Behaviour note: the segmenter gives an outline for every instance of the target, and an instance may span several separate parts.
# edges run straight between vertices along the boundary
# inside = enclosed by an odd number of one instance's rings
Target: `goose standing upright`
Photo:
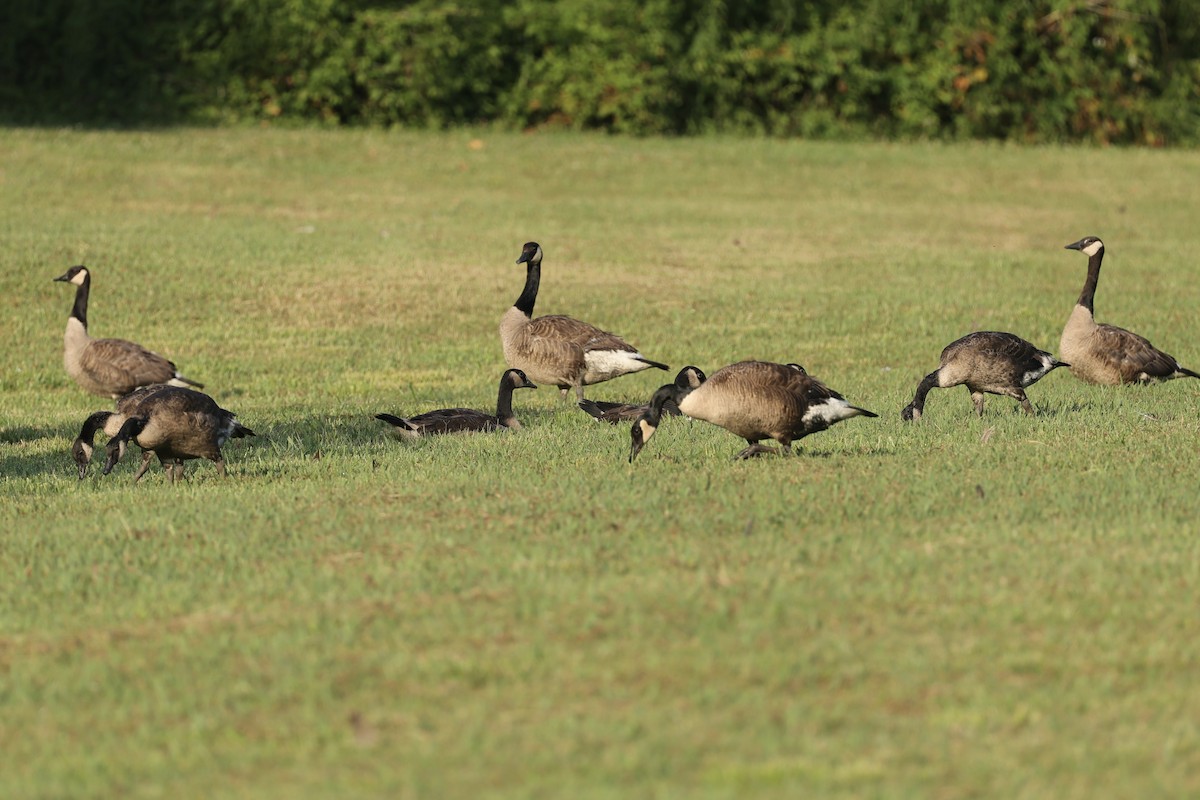
[[[1157,382],[1183,377],[1200,377],[1199,373],[1181,366],[1175,358],[1156,348],[1145,338],[1128,330],[1109,324],[1097,324],[1094,318],[1094,299],[1105,248],[1103,242],[1096,236],[1088,236],[1064,247],[1082,252],[1089,257],[1087,276],[1078,300],[1064,328],[1060,342],[1060,353],[1071,365],[1071,374],[1088,383],[1107,385]]]
[[[793,366],[761,361],[745,361],[723,367],[695,390],[670,384],[660,387],[652,398],[649,410],[631,425],[631,463],[660,425],[664,405],[669,400],[675,401],[683,415],[717,425],[746,440],[749,445],[734,457],[743,458],[775,453],[790,454],[792,442],[855,416],[877,417],[874,413],[850,404],[838,393]],[[782,452],[757,443],[767,437],[782,444]]]
[[[94,339],[89,336],[87,326],[87,314],[90,285],[90,271],[81,265],[72,267],[64,274],[53,280],[71,283],[77,287],[73,309],[68,319],[64,339],[64,365],[68,374],[86,391],[98,395],[117,399],[140,387],[156,384],[202,388],[202,384],[182,376],[171,361],[130,341],[119,339]]]
[[[939,368],[924,377],[918,386],[913,401],[901,411],[901,418],[907,421],[920,420],[927,395],[932,388],[947,388],[965,384],[969,390],[977,415],[983,416],[984,393],[1008,396],[1018,401],[1025,412],[1032,415],[1035,411],[1023,390],[1057,367],[1070,366],[1018,336],[1006,332],[982,331],[968,334],[945,347],[941,354]]]
[[[514,304],[502,317],[499,328],[505,359],[510,367],[521,369],[534,381],[557,386],[565,398],[572,387],[576,390],[578,400],[584,400],[584,386],[651,368],[670,369],[667,365],[648,359],[617,335],[564,315],[549,315],[532,319],[540,282],[543,253],[537,242],[527,242],[516,262],[528,265],[524,289]]]
[[[501,377],[495,415],[469,408],[440,409],[404,418],[385,413],[376,414],[375,418],[394,426],[398,435],[411,440],[428,435],[470,432],[484,432],[502,429],[521,429],[520,424],[513,413],[512,395],[515,388],[537,388],[520,369],[509,369]]]
[[[213,461],[220,476],[226,475],[224,458],[220,448],[230,439],[255,436],[254,432],[239,423],[233,413],[220,407],[210,396],[191,389],[167,386],[146,396],[135,413],[127,417],[116,435],[106,445],[106,460],[102,474],[107,475],[123,456],[130,441],[143,449],[143,460],[134,477],[135,484],[144,476],[153,455],[158,455],[172,483],[183,476],[183,460],[203,458]]]

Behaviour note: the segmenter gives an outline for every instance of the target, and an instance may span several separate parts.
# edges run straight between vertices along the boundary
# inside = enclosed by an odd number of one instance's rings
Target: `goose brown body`
[[[513,413],[512,404],[513,390],[520,388],[538,388],[520,369],[509,369],[501,376],[495,414],[468,408],[456,408],[440,409],[405,418],[385,413],[377,414],[375,418],[393,426],[400,437],[414,439],[429,435],[476,432],[488,432],[503,429],[519,429],[521,425]]]
[[[133,342],[114,338],[94,339],[89,336],[87,325],[87,312],[90,287],[90,273],[86,267],[76,266],[54,280],[71,283],[77,287],[74,306],[68,319],[64,336],[64,366],[69,376],[84,389],[93,394],[118,399],[141,387],[156,384],[202,387],[202,385],[181,375],[172,361]]]
[[[1060,342],[1060,353],[1071,365],[1071,373],[1088,384],[1115,385],[1129,383],[1152,383],[1183,377],[1200,377],[1195,371],[1182,367],[1174,357],[1153,346],[1146,338],[1123,328],[1096,322],[1094,315],[1094,297],[1105,249],[1102,241],[1098,237],[1090,236],[1069,245],[1065,248],[1079,250],[1089,257],[1087,276],[1079,298],[1065,325]]]
[[[674,399],[683,415],[717,425],[746,440],[749,446],[737,455],[744,458],[777,451],[757,444],[760,440],[771,439],[781,444],[784,453],[791,453],[791,443],[853,416],[876,417],[874,413],[850,404],[838,393],[794,366],[760,361],[743,361],[724,367],[693,391],[670,384],[662,387],[654,394],[649,411],[634,423],[631,430],[632,444],[630,461],[635,457],[660,423],[663,406],[668,399]]]
[[[147,470],[151,457],[156,454],[165,467],[172,482],[183,473],[183,461],[200,458],[213,461],[219,474],[225,476],[225,464],[221,448],[229,439],[255,436],[254,432],[239,423],[233,413],[222,408],[208,395],[191,389],[167,386],[147,395],[141,402],[136,412],[126,418],[119,432],[108,442],[104,474],[108,474],[123,455],[129,442],[137,444],[143,451],[142,463],[134,477],[135,482],[139,481]]]
[[[578,401],[584,398],[584,387],[650,368],[669,369],[666,365],[646,358],[634,347],[617,335],[571,317],[560,315],[532,316],[540,283],[542,250],[536,242],[525,243],[518,262],[527,264],[527,277],[522,293],[512,307],[502,316],[499,329],[505,360],[510,367],[521,369],[535,382],[557,386],[566,394],[571,387],[576,390]]]
[[[1011,397],[1016,400],[1027,414],[1033,414],[1034,410],[1024,390],[1055,368],[1069,365],[1014,334],[996,331],[982,331],[969,334],[945,347],[941,353],[939,368],[922,379],[918,386],[913,401],[900,412],[903,420],[917,420],[922,416],[927,393],[933,388],[948,388],[966,384],[978,415],[982,416],[985,393]]]

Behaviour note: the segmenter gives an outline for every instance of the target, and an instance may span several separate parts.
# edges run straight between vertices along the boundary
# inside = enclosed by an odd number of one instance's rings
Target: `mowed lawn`
[[[1200,796],[1200,380],[1121,389],[1086,386],[1060,369],[1029,390],[1037,418],[994,396],[978,420],[964,388],[934,391],[918,425],[898,414],[945,344],[975,329],[1010,330],[1053,352],[1084,279],[1087,258],[1062,246],[1093,233],[1109,246],[1097,296],[1097,317],[1138,331],[1194,369],[1200,362],[1200,152],[815,143],[747,139],[637,140],[597,136],[244,130],[128,133],[6,129],[0,144],[0,797],[104,798],[629,798],[1179,798]],[[856,419],[800,442],[798,458],[732,462],[745,442],[708,424],[670,418],[631,466],[628,428],[598,425],[548,387],[515,395],[521,432],[399,443],[372,416],[452,406],[492,407],[503,362],[496,326],[525,279],[516,259],[528,239],[546,251],[538,313],[567,313],[617,332],[671,367],[588,388],[589,398],[644,400],[686,363],[708,371],[747,357],[798,363],[880,418]],[[62,369],[62,333],[74,288],[51,280],[79,262],[92,268],[91,334],[131,338],[169,357],[259,435],[227,445],[228,478],[201,461],[173,488],[157,466],[135,487],[136,451],[110,475],[78,481],[68,448],[87,413],[112,406],[76,387]]]

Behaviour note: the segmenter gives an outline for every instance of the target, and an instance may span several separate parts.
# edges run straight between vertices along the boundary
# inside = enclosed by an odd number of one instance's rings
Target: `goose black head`
[[[1092,236],[1087,236],[1074,243],[1066,245],[1064,249],[1078,250],[1091,257],[1104,250],[1104,244],[1098,237]]]
[[[681,388],[690,389],[694,390],[706,381],[706,374],[698,367],[690,365],[682,368],[675,378],[674,384]]]
[[[504,379],[513,389],[525,388],[538,389],[537,385],[530,380],[522,370],[513,368],[506,371],[504,375]]]
[[[655,432],[656,426],[652,425],[647,416],[643,415],[634,422],[631,428],[631,446],[629,462],[632,463],[638,454]]]
[[[53,279],[56,282],[68,282],[78,286],[83,284],[89,275],[88,269],[82,265],[78,265],[70,268],[62,275]]]
[[[523,263],[527,263],[531,265],[537,265],[541,263],[543,254],[540,245],[535,242],[527,242],[523,247],[522,253],[516,262],[518,264]]]
[[[71,451],[73,459],[78,469],[78,476],[81,481],[86,477],[87,469],[94,452],[94,441],[95,433],[103,428],[113,413],[106,411],[100,411],[92,414],[86,420],[80,433],[73,442]]]

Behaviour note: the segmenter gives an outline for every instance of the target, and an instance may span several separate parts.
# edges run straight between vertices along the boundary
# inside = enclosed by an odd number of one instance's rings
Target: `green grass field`
[[[999,397],[976,419],[965,389],[932,392],[921,423],[903,424],[898,413],[946,343],[974,329],[1010,330],[1052,351],[1080,289],[1087,260],[1062,246],[1092,233],[1108,243],[1096,316],[1138,331],[1191,367],[1200,364],[1200,240],[1196,225],[1200,153],[732,140],[632,140],[594,136],[241,131],[121,133],[0,131],[0,501],[0,797],[444,798],[1155,798],[1200,796],[1200,501],[1197,497],[1200,380],[1118,389],[1085,386],[1061,369],[1030,389],[1036,419]],[[881,418],[852,420],[801,442],[798,458],[731,462],[745,442],[703,423],[670,419],[631,466],[628,429],[598,425],[550,388],[515,395],[521,432],[397,443],[372,414],[492,404],[503,361],[496,326],[524,282],[516,257],[530,238],[547,252],[538,313],[568,313],[625,335],[652,358],[709,371],[744,357],[796,362]],[[198,461],[174,488],[157,467],[135,488],[131,456],[109,476],[77,481],[68,446],[87,413],[111,406],[74,386],[61,367],[62,334],[73,290],[51,280],[75,262],[92,267],[91,334],[131,338],[171,358],[260,436],[227,445],[228,479]],[[671,376],[654,371],[589,388],[590,398],[643,400]]]

